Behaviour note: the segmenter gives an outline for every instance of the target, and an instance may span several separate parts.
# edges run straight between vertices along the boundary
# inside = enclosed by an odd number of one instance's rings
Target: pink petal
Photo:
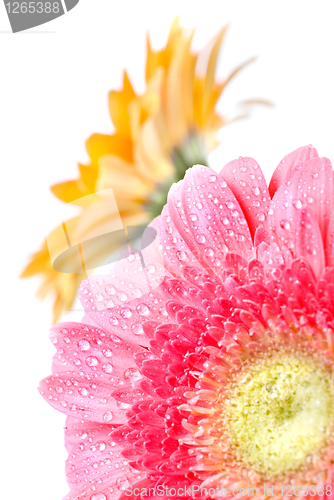
[[[326,265],[329,267],[334,267],[334,214],[331,214],[330,219],[328,226],[327,233],[325,241],[325,249]]]
[[[211,169],[200,166],[195,166],[187,171],[184,180],[170,190],[167,203],[172,219],[184,240],[199,262],[218,276],[222,276],[225,255],[230,251],[247,258],[253,255],[253,247],[248,227],[239,204],[225,182]]]
[[[100,424],[90,421],[77,419],[70,416],[66,417],[65,434],[65,444],[66,450],[70,453],[76,449],[81,445],[83,440],[87,440],[89,442],[90,438],[97,435],[97,434],[101,433],[101,440],[102,438],[102,434],[106,434],[109,435],[112,431],[118,427],[118,425]]]
[[[181,235],[174,220],[171,215],[169,209],[168,204],[166,204],[160,217],[160,231],[161,239],[163,244],[164,256],[166,260],[166,264],[170,272],[176,277],[182,276],[182,268],[187,265],[192,265],[196,267],[202,267],[197,259],[198,255],[195,256],[195,252],[190,248]]]
[[[142,473],[132,468],[121,454],[122,446],[114,442],[110,435],[113,429],[112,425],[103,425],[76,419],[69,417],[66,422],[65,438],[66,446],[69,451],[69,455],[66,464],[66,474],[68,483],[72,490],[65,499],[105,500],[118,499],[125,487],[133,484],[144,477]]]
[[[56,357],[60,362],[66,361],[67,365],[89,374],[99,374],[127,379],[127,375],[130,369],[138,368],[133,359],[134,354],[143,350],[139,345],[126,341],[118,336],[96,327],[81,323],[67,322],[65,323],[60,323],[52,327],[50,331],[50,337],[57,350]],[[58,371],[55,366],[54,371]],[[67,368],[68,372],[72,368]]]
[[[315,158],[319,156],[316,150],[313,146],[310,145],[305,147],[300,147],[284,157],[276,168],[271,179],[269,186],[269,192],[272,198],[273,197],[278,188],[281,186],[288,174],[298,166],[313,158]]]
[[[109,332],[116,335],[129,342],[133,343],[137,343],[142,346],[149,346],[149,341],[145,336],[142,327],[143,321],[150,320],[156,320],[163,323],[168,320],[164,307],[165,300],[157,288],[151,293],[141,296],[141,292],[129,286],[125,291],[117,278],[112,275],[105,275],[103,276],[94,276],[83,281],[79,289],[78,294],[80,300],[88,316],[98,325]],[[110,308],[98,311],[97,302],[102,296],[102,301],[106,301],[108,295],[112,301],[115,294],[121,300],[124,298],[124,306],[110,304]],[[128,295],[134,296],[134,294],[141,298],[132,298],[131,302],[127,303]],[[129,278],[126,283],[131,286],[131,281]]]
[[[233,193],[239,204],[247,221],[250,232],[253,238],[256,229],[264,223],[269,207],[270,197],[265,178],[261,169],[254,159],[245,157],[232,161],[223,167],[219,175],[224,179]]]
[[[127,421],[125,414],[127,408],[122,408],[110,394],[112,389],[118,389],[124,382],[120,379],[95,374],[91,375],[71,371],[73,372],[64,372],[50,376],[41,381],[39,391],[46,401],[57,410],[61,412],[79,419],[91,420],[95,422],[113,424],[121,424]],[[91,363],[95,362],[92,358]]]
[[[296,257],[300,258],[301,257],[308,261],[313,271],[316,278],[319,278],[325,267],[325,256],[322,238],[318,224],[313,214],[310,209],[306,207],[299,211],[296,227]]]
[[[325,241],[329,219],[333,209],[333,173],[330,161],[326,158],[314,158],[299,166],[289,173],[284,182],[279,188],[271,202],[267,222],[267,229],[274,241],[276,240],[280,247],[285,246],[294,252],[295,248],[296,226],[297,215],[299,210],[303,207],[308,207],[313,213],[318,223],[323,240]]]

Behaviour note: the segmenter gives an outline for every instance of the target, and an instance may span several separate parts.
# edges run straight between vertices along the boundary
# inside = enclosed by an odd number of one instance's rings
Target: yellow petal
[[[139,203],[143,203],[146,201],[149,194],[150,188],[154,188],[152,183],[144,182],[140,177],[133,164],[128,163],[116,156],[112,155],[107,155],[100,158],[99,163],[100,168],[98,181],[96,187],[96,191],[104,190],[109,188],[113,189],[117,203],[122,199],[124,201],[130,201],[135,200]]]
[[[208,115],[209,111],[209,107],[210,97],[214,84],[216,67],[219,53],[221,46],[222,41],[225,35],[227,30],[227,26],[224,26],[220,32],[217,37],[211,52],[209,59],[205,78],[204,83],[203,91],[202,114],[202,126],[203,126]]]
[[[85,195],[87,193],[81,190],[78,186],[78,181],[68,181],[53,185],[50,189],[55,196],[62,201],[69,203]]]
[[[130,103],[132,101],[136,98],[136,96],[129,79],[127,74],[124,70],[123,79],[123,89],[120,91],[111,91],[109,94],[109,110],[112,121],[113,122],[118,133],[126,137],[130,135],[130,125],[129,116],[127,110]]]
[[[133,160],[132,147],[132,142],[130,138],[126,138],[121,136],[117,134],[111,135],[97,134],[93,134],[86,142],[87,152],[91,159],[93,164],[98,165],[98,161],[101,156],[113,154],[119,156],[125,160],[130,162]]]

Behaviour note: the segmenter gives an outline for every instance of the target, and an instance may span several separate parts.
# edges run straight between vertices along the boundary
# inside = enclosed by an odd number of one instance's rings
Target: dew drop
[[[203,207],[202,203],[199,202],[197,203],[196,204],[197,209],[201,210]]]
[[[280,227],[286,230],[290,230],[291,229],[291,225],[289,221],[286,220],[282,220],[280,223]]]
[[[150,311],[147,305],[145,304],[139,304],[136,309],[137,309],[138,314],[141,316],[148,316],[150,312]]]
[[[208,179],[210,183],[212,183],[216,182],[217,178],[215,175],[210,175]]]
[[[187,259],[187,256],[185,252],[183,251],[178,251],[176,254],[178,259],[181,261],[183,261]]]
[[[192,213],[191,212],[190,216],[189,216],[192,221],[196,221],[198,217],[197,216],[196,214]]]
[[[102,365],[102,371],[107,374],[108,374],[112,373],[113,369],[113,366],[109,363],[107,363]]]
[[[95,296],[95,300],[99,302],[102,302],[104,299],[103,295],[100,293],[96,293]]]
[[[147,266],[147,270],[150,274],[154,274],[156,270],[155,266],[152,264],[151,264]]]
[[[205,248],[204,251],[204,255],[208,257],[212,257],[214,254],[214,252],[212,248],[208,247],[209,248]]]
[[[127,381],[128,380],[133,383],[134,382],[141,379],[142,377],[142,375],[138,369],[134,368],[128,368],[124,373],[124,377]]]
[[[143,335],[144,333],[144,331],[141,324],[139,323],[134,323],[131,327],[131,329],[134,335]]]
[[[298,200],[293,200],[293,202],[292,203],[295,208],[298,209],[302,208],[302,204],[301,200],[297,199]]]
[[[111,411],[107,411],[103,416],[103,420],[106,422],[110,422],[112,420],[113,416],[112,412]]]
[[[206,238],[204,234],[200,234],[196,236],[197,241],[202,244],[206,242]]]
[[[132,315],[132,313],[130,309],[129,308],[125,308],[120,311],[120,315],[121,315],[123,319],[127,319],[131,317]]]
[[[121,339],[117,336],[112,334],[111,336],[110,334],[110,339],[114,344],[118,344],[121,343]]]
[[[119,292],[117,296],[117,297],[121,302],[125,302],[127,300],[127,296],[125,292]]]
[[[114,295],[116,291],[114,287],[110,285],[107,285],[105,288],[106,293],[109,295]]]
[[[252,192],[255,196],[259,196],[260,194],[260,189],[258,187],[254,187],[252,188]]]
[[[109,318],[109,322],[110,324],[115,326],[118,325],[118,319],[114,316],[113,316]]]
[[[78,345],[77,343],[79,349],[82,351],[88,351],[90,348],[90,344],[87,340],[83,339],[81,340],[79,340]]]
[[[98,362],[98,359],[97,358],[93,356],[88,356],[90,357],[87,357],[85,361],[86,363],[89,367],[93,367],[97,366]]]

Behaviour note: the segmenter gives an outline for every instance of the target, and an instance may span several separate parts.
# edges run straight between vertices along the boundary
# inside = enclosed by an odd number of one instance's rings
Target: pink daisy
[[[129,497],[178,498],[230,496],[234,497],[331,496],[334,485],[334,269],[333,172],[329,159],[319,158],[315,148],[305,146],[284,158],[275,171],[268,189],[260,167],[252,158],[240,158],[226,165],[219,175],[208,168],[196,166],[188,170],[184,179],[172,187],[163,214],[151,224],[159,231],[161,247],[145,257],[146,269],[142,269],[138,255],[131,255],[119,262],[110,275],[94,276],[82,283],[80,297],[86,312],[83,322],[58,324],[51,329],[51,338],[57,349],[53,366],[53,375],[41,382],[40,392],[52,406],[68,415],[64,440],[69,453],[66,470],[70,491],[66,500],[110,500]],[[165,277],[157,254],[163,253]]]

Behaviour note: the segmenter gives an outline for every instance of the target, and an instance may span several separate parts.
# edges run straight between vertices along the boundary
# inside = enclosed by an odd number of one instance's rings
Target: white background
[[[1,261],[2,318],[0,367],[2,371],[0,455],[3,460],[2,471],[1,498],[28,500],[61,500],[67,491],[63,470],[66,455],[63,446],[64,417],[46,404],[36,391],[38,381],[49,373],[53,349],[48,339],[48,328],[51,323],[51,305],[47,302],[41,304],[33,297],[39,279],[19,281],[18,276],[30,253],[38,248],[43,238],[60,220],[62,215],[69,215],[67,207],[56,200],[48,189],[52,183],[76,177],[76,161],[87,161],[83,142],[93,132],[112,131],[107,108],[107,91],[120,86],[123,66],[128,69],[135,88],[142,92],[144,85],[145,33],[150,31],[155,48],[165,43],[170,23],[178,13],[186,26],[199,26],[193,46],[200,47],[226,22],[230,22],[230,30],[219,62],[218,76],[223,77],[236,65],[251,56],[258,55],[258,61],[242,73],[231,86],[220,104],[222,112],[233,111],[235,102],[247,97],[264,97],[276,103],[275,109],[258,109],[251,119],[231,126],[222,131],[223,145],[212,156],[212,164],[217,169],[235,157],[242,155],[252,156],[260,163],[268,178],[276,165],[285,154],[302,145],[313,143],[321,155],[334,159],[334,81],[333,60],[334,38],[332,1],[266,0],[174,1],[82,0],[71,12],[47,24],[24,33],[11,34],[4,4],[0,4],[0,49],[1,59],[0,104],[1,226],[2,230]]]

